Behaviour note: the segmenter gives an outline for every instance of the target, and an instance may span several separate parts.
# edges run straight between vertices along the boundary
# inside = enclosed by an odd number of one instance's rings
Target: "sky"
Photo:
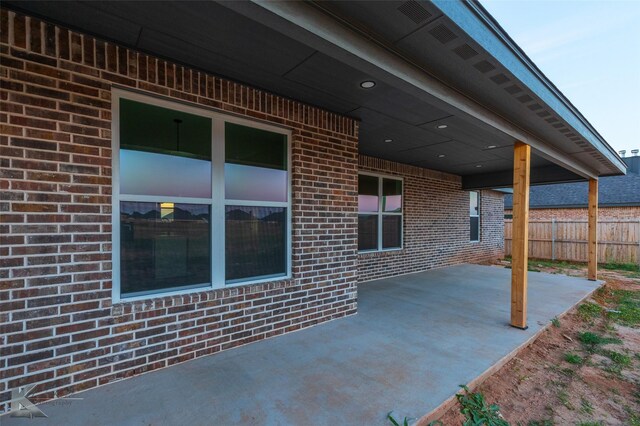
[[[482,4],[542,71],[584,116],[616,151],[627,150],[627,157],[631,149],[640,149],[640,0],[480,0]]]

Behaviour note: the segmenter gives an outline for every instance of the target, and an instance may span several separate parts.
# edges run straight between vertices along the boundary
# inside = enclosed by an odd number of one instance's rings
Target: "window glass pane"
[[[384,178],[383,181],[383,211],[388,212],[402,212],[402,181],[393,179],[388,179]]]
[[[378,215],[358,215],[358,250],[378,250]]]
[[[470,218],[470,240],[473,241],[479,241],[479,217],[477,216],[473,216],[471,217]]]
[[[136,195],[159,195],[207,198],[211,196],[211,119],[173,110],[124,99],[120,99],[120,193]]]
[[[286,202],[288,189],[287,156],[287,139],[286,135],[281,134],[230,123],[225,123],[225,189],[226,199],[233,200],[246,200]]]
[[[473,191],[469,193],[470,195],[470,215],[472,216],[476,216],[479,214],[478,207],[478,193],[477,191]]]
[[[206,198],[211,197],[211,162],[207,161],[177,156],[130,150],[120,149],[120,194],[171,196]]]
[[[374,176],[364,175],[358,175],[358,202],[359,212],[363,213],[366,212],[378,212],[378,178]]]
[[[121,202],[121,249],[120,253],[121,283],[121,292],[125,297],[171,289],[197,287],[203,284],[207,285],[211,282],[210,206],[206,205],[138,202]]]
[[[230,206],[226,206],[225,226],[226,268],[226,280],[229,281],[275,275],[286,275],[286,209],[281,207]]]
[[[384,215],[382,221],[383,219],[383,225],[382,246],[384,249],[389,248],[401,248],[401,233],[402,229],[401,222],[402,224],[401,216],[397,215]]]

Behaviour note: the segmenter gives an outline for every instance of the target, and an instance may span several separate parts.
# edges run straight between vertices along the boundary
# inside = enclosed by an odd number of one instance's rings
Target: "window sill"
[[[386,254],[396,254],[404,251],[404,250],[403,246],[402,248],[392,248],[390,249],[376,250],[358,251],[358,256],[361,257],[370,257],[383,256]]]
[[[243,296],[274,289],[291,287],[295,281],[290,277],[280,277],[269,280],[263,280],[251,282],[236,283],[217,288],[208,287],[186,290],[182,292],[173,292],[170,294],[161,294],[141,296],[135,298],[123,299],[113,303],[112,308],[112,316],[119,316],[144,312],[179,306],[194,305],[205,302],[223,299],[228,297]],[[194,309],[198,309],[195,305]]]

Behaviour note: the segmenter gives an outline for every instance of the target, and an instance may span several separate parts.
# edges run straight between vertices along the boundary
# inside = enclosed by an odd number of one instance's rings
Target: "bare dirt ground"
[[[556,321],[540,337],[475,390],[483,394],[488,404],[497,404],[504,419],[513,425],[585,425],[640,425],[640,273],[621,270],[601,270],[598,278],[607,282],[594,296]],[[586,277],[586,265],[532,260],[529,265],[530,270]],[[440,419],[443,425],[462,425],[465,419],[456,405]],[[496,266],[510,267],[508,261],[500,261]]]

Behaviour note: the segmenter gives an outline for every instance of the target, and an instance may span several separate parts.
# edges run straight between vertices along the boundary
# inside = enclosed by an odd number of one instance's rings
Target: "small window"
[[[402,180],[365,174],[359,174],[358,201],[359,214],[358,219],[358,251],[369,251],[397,249],[402,247]]]
[[[471,191],[470,193],[470,241],[475,242],[479,241],[480,233],[480,223],[479,200],[480,196],[478,191]]]

